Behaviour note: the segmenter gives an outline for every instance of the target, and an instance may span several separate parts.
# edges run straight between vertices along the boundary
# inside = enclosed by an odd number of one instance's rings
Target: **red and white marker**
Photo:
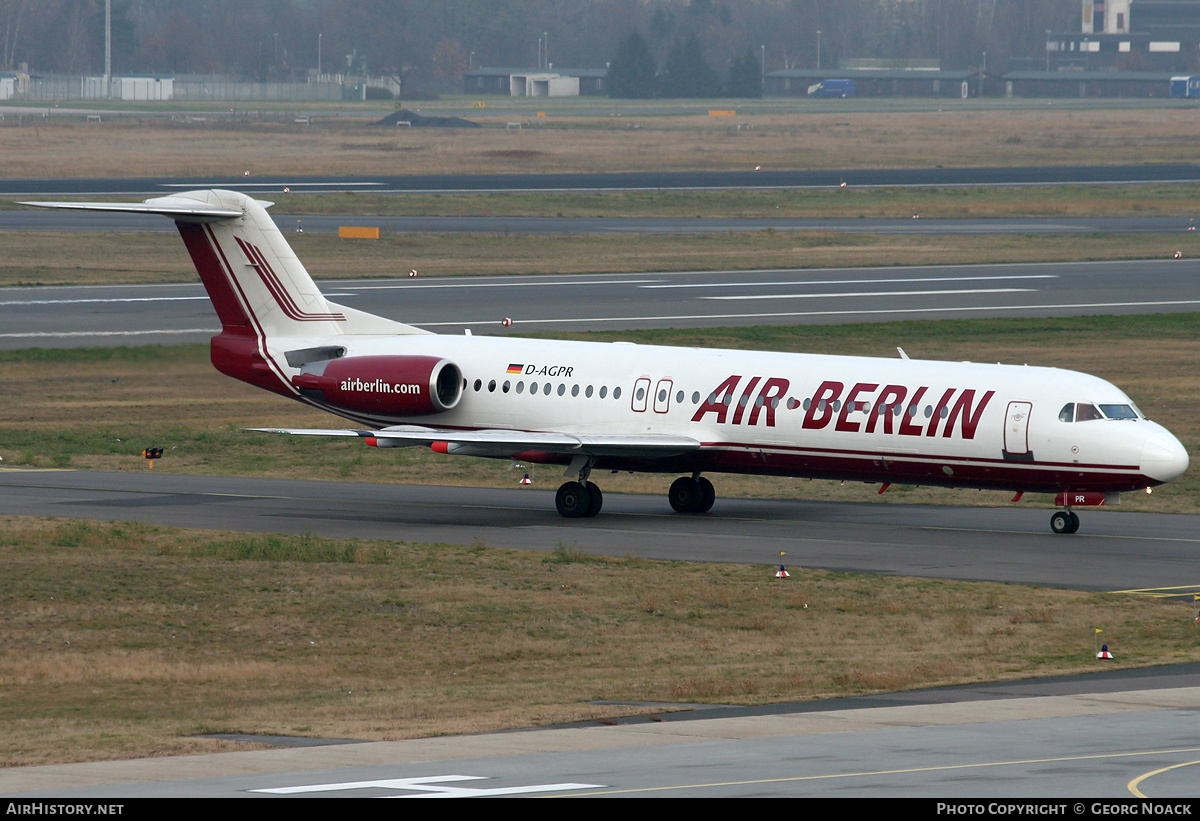
[[[519,481],[521,485],[530,485],[533,483],[530,477],[529,473],[525,473],[523,478]]]
[[[506,317],[502,319],[500,324],[504,327],[509,327],[513,325],[513,321],[510,317]]]
[[[410,279],[411,278],[416,278],[418,274],[417,273],[416,269],[411,269],[408,275]]]

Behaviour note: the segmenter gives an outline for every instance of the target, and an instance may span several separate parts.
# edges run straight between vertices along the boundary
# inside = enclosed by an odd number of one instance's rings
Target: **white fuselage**
[[[459,366],[465,384],[461,401],[449,411],[422,417],[352,414],[314,402],[347,418],[376,427],[411,424],[462,430],[511,430],[574,433],[680,435],[701,441],[700,451],[670,459],[599,459],[596,467],[671,472],[704,470],[1052,492],[1063,490],[1132,490],[1168,481],[1187,468],[1187,454],[1168,430],[1142,417],[1125,394],[1103,379],[1075,372],[1035,367],[893,359],[465,336],[419,335],[398,337],[345,336],[323,341],[347,347],[347,356],[426,355],[448,358]],[[1059,415],[1066,404],[1133,408],[1132,418],[1061,421]],[[544,461],[564,461],[548,453]],[[283,368],[282,356],[270,357]]]

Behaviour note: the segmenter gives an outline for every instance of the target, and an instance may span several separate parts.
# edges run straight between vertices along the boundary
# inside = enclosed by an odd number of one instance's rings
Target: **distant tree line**
[[[731,61],[727,75],[723,80],[709,64],[696,35],[692,34],[685,39],[675,40],[660,71],[644,37],[635,31],[622,41],[608,69],[608,84],[610,96],[617,98],[661,98],[762,97],[762,67],[752,48],[748,46],[743,56]]]
[[[654,64],[654,94],[752,96],[755,77],[780,68],[830,66],[850,57],[932,58],[948,69],[978,66],[985,51],[989,70],[1004,71],[1012,60],[1044,57],[1045,30],[1079,30],[1079,0],[654,0],[113,0],[113,69],[118,73],[212,74],[257,81],[304,81],[314,72],[392,75],[406,86],[437,91],[461,90],[463,74],[473,68],[600,68],[627,71],[639,97],[644,94],[648,66]],[[0,72],[26,65],[32,71],[98,75],[104,68],[104,0],[0,0]],[[631,29],[642,33],[639,52],[627,54]]]

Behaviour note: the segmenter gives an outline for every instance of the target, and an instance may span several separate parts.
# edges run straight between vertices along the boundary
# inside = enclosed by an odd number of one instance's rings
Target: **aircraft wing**
[[[359,437],[378,447],[404,447],[444,445],[442,452],[484,456],[507,456],[528,451],[597,456],[620,456],[640,458],[666,457],[697,450],[702,444],[694,438],[661,434],[583,435],[548,432],[501,430],[458,431],[405,425],[375,430],[302,429],[251,429],[256,431],[297,435]]]

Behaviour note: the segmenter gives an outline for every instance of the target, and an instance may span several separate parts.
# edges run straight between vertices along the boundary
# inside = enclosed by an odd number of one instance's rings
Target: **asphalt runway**
[[[1162,260],[883,268],[790,269],[577,275],[321,280],[322,291],[333,301],[438,332],[500,335],[525,332],[845,323],[981,317],[1039,317],[1200,311],[1200,260]],[[6,288],[0,291],[0,349],[205,342],[220,329],[215,314],[199,283],[191,284]],[[909,355],[936,358],[938,352],[911,350]]]
[[[1200,516],[1147,514],[1106,510],[1082,510],[1080,533],[1054,536],[1049,529],[1050,511],[1034,498],[1006,507],[948,507],[868,502],[876,488],[862,485],[863,503],[721,498],[720,476],[714,476],[719,501],[708,515],[673,513],[665,498],[671,476],[663,476],[661,496],[606,494],[603,512],[595,519],[564,519],[556,513],[553,492],[562,481],[559,469],[544,467],[535,472],[535,488],[493,489],[174,475],[162,472],[113,473],[80,471],[0,470],[0,514],[138,521],[175,526],[253,532],[311,533],[328,537],[470,544],[480,540],[493,547],[552,551],[560,542],[589,553],[671,560],[776,564],[782,549],[792,564],[813,568],[935,578],[1022,583],[1094,590],[1144,589],[1184,597],[1200,592]],[[388,454],[371,451],[364,472],[387,472]],[[803,498],[805,482],[796,480],[796,495]],[[592,478],[603,488],[603,474]]]
[[[1178,183],[1200,181],[1200,163],[1093,166],[1032,166],[960,168],[795,170],[771,169],[732,171],[592,173],[420,175],[319,177],[311,176],[169,178],[161,177],[0,179],[0,200],[52,196],[151,196],[196,188],[228,188],[261,194],[266,200],[288,188],[293,192],[345,191],[350,190],[378,193],[462,193],[538,191],[702,190],[793,188],[856,186],[885,187],[938,187],[961,186]]]
[[[298,215],[272,212],[273,221],[286,234],[302,229],[305,233],[337,233],[340,226],[377,227],[391,234],[432,233],[462,233],[503,235],[626,234],[681,235],[763,231],[901,235],[1089,234],[1104,233],[1173,233],[1194,228],[1194,220],[1179,217],[1107,218],[1101,217],[924,219],[919,216],[903,219],[719,218],[522,217]],[[31,210],[0,210],[0,231],[98,233],[156,232],[175,233],[174,224],[161,217],[93,212]],[[286,208],[286,198],[280,197],[276,209]]]

